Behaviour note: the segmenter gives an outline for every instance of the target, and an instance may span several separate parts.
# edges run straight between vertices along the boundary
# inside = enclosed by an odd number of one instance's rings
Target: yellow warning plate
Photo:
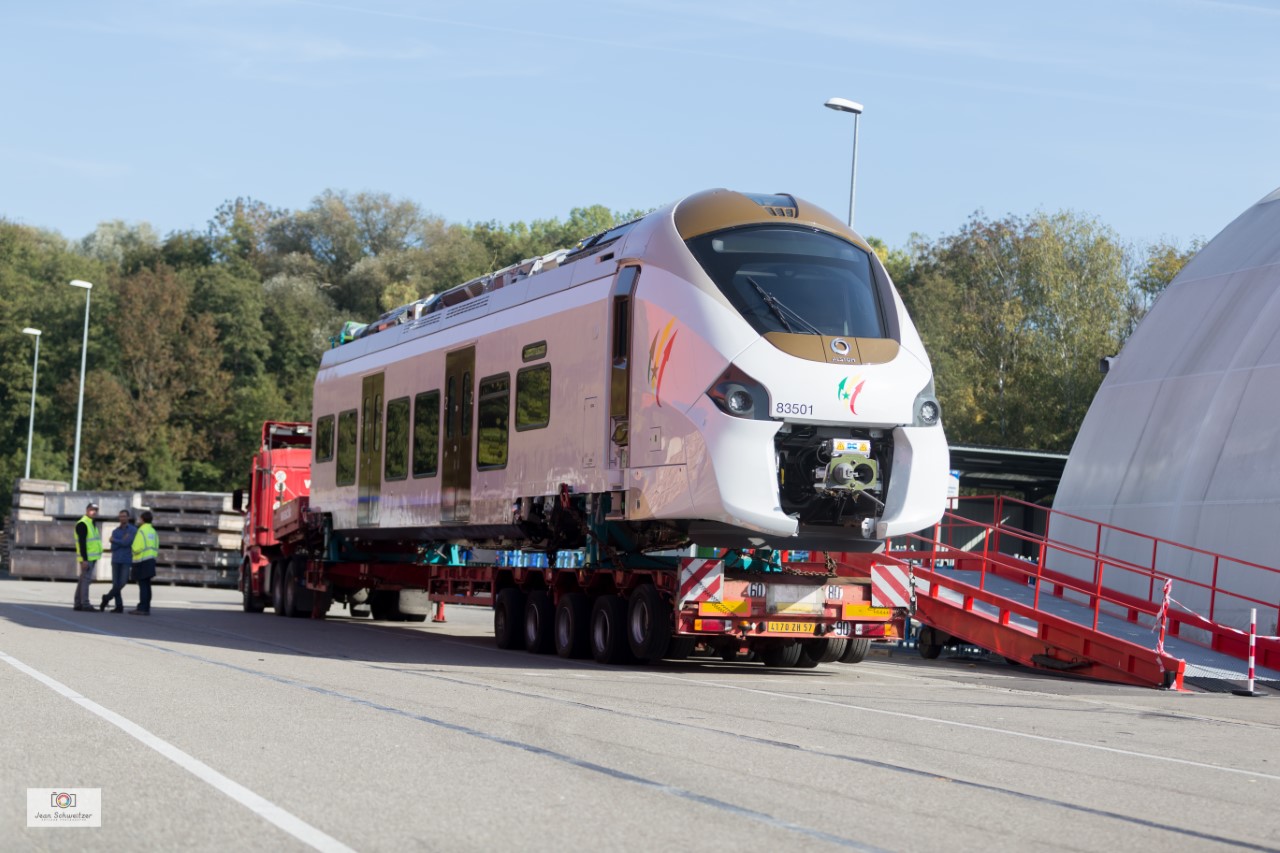
[[[698,616],[743,615],[750,615],[752,602],[744,600],[737,601],[713,602],[700,602],[698,606]]]
[[[778,622],[770,621],[766,623],[766,631],[773,633],[801,633],[811,635],[814,633],[815,625],[810,623],[790,622]]]
[[[875,607],[867,604],[845,604],[843,608],[843,619],[847,620],[868,619],[890,619],[894,612],[892,608]]]

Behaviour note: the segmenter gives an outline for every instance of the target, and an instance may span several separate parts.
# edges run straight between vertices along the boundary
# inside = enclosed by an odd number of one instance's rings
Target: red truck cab
[[[269,602],[271,589],[266,572],[272,553],[278,549],[273,520],[275,510],[290,500],[309,495],[312,430],[310,423],[268,421],[263,424],[261,441],[252,461],[250,486],[248,492],[237,490],[234,496],[235,507],[245,515],[242,544],[242,558],[238,586],[243,596],[245,611],[260,611]]]

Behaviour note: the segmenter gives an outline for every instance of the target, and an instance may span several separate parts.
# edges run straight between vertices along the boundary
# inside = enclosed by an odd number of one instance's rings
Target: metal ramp
[[[1274,632],[1280,603],[1257,600],[1223,582],[1228,578],[1242,578],[1241,566],[1252,572],[1280,574],[1280,570],[1239,561],[1008,498],[959,498],[934,530],[893,541],[888,551],[869,560],[851,555],[840,561],[850,571],[870,574],[884,605],[907,609],[922,625],[920,648],[925,657],[936,657],[945,643],[959,641],[981,647],[1031,669],[1142,686],[1182,689],[1185,678],[1196,684],[1244,682],[1248,632],[1219,621],[1222,602],[1257,607],[1263,628]],[[1280,636],[1259,636],[1257,646],[1259,684],[1280,688]],[[1188,554],[1213,569],[1211,583],[1173,575],[1161,566],[1188,564]],[[1208,601],[1209,615],[1200,615],[1178,601]],[[1127,557],[1135,552],[1150,555],[1145,565]],[[1055,537],[1057,531],[1068,531],[1070,540]]]

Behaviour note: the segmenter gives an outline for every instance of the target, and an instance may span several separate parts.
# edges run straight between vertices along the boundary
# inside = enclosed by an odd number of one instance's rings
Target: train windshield
[[[687,242],[692,253],[722,293],[758,333],[785,332],[843,337],[886,338],[883,308],[874,282],[869,254],[853,244],[832,235],[799,227],[761,226],[729,230],[696,237]]]

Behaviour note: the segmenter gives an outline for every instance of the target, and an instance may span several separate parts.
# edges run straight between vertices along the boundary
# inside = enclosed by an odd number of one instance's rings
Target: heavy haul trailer
[[[327,514],[310,509],[308,424],[271,422],[264,425],[262,446],[254,458],[246,511],[245,543],[240,582],[245,611],[260,612],[270,605],[277,615],[324,617],[335,603],[345,604],[353,615],[389,621],[420,621],[446,603],[492,606],[498,647],[617,663],[686,657],[699,647],[733,661],[751,654],[768,665],[805,667],[828,661],[860,662],[873,642],[899,636],[893,610],[871,606],[868,578],[847,563],[861,555],[842,555],[840,570],[830,555],[816,555],[817,561],[794,562],[774,552],[722,552],[715,558],[628,554],[587,544],[572,567],[503,565],[496,552],[476,552],[489,559],[465,559],[457,548],[387,540],[360,541],[333,531]]]

